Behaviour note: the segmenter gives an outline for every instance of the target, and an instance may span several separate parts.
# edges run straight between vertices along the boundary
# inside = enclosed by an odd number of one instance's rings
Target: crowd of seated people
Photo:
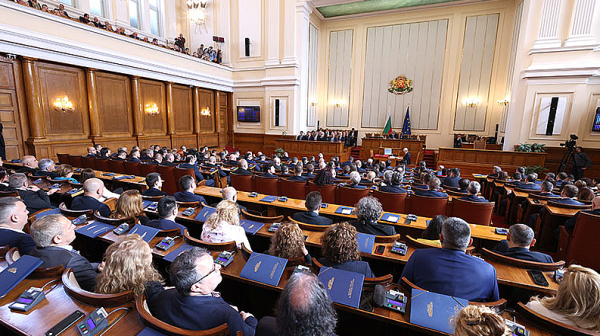
[[[358,138],[358,131],[353,128],[350,130],[332,130],[320,128],[321,129],[306,132],[302,131],[295,137],[296,140],[315,141],[342,142],[347,146],[356,146]]]

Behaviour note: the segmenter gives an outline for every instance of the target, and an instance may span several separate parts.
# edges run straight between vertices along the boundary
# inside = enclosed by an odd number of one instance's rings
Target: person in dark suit
[[[493,251],[508,257],[529,261],[545,263],[554,263],[552,257],[546,254],[538,252],[530,251],[530,247],[534,246],[536,240],[534,237],[534,231],[526,225],[522,224],[514,224],[509,229],[506,240],[503,240],[494,247]]]
[[[26,207],[22,200],[14,197],[4,197],[0,199],[0,246],[8,245],[8,246],[17,248],[21,254],[28,254],[36,245],[31,236],[23,231],[23,227],[27,224],[28,218],[28,212]]]
[[[357,230],[359,232],[381,236],[391,236],[396,234],[395,230],[393,226],[377,223],[383,211],[382,206],[378,199],[372,196],[367,196],[360,199],[356,207],[357,220],[351,221],[350,224],[354,226]]]
[[[363,185],[358,184],[361,183],[361,179],[360,174],[356,171],[354,171],[350,173],[350,178],[348,182],[349,183],[343,184],[345,187],[359,189],[366,189],[367,187]]]
[[[33,213],[43,209],[47,209],[53,207],[48,197],[60,189],[51,188],[47,193],[34,185],[30,185],[27,176],[22,173],[16,173],[9,176],[9,190],[17,191],[20,197],[26,205],[27,209],[30,213]]]
[[[91,158],[95,158],[97,154],[96,151],[95,147],[92,146],[87,148],[87,155],[84,157]]]
[[[296,136],[296,140],[301,141],[299,140],[304,140],[304,132],[302,131],[301,130],[298,136]]]
[[[215,290],[222,280],[220,272],[221,266],[215,263],[211,255],[204,248],[195,247],[182,253],[171,264],[169,273],[172,285],[176,288],[166,289],[158,282],[152,282],[147,285],[146,290],[147,302],[151,313],[160,320],[176,327],[191,330],[204,330],[213,328],[227,323],[230,335],[234,336],[239,330],[246,336],[254,336],[257,320],[251,313],[239,312],[226,302]]]
[[[149,221],[146,225],[150,227],[156,228],[162,230],[180,229],[182,235],[186,227],[180,224],[175,222],[178,212],[178,206],[175,197],[171,196],[166,196],[161,198],[158,202],[157,210],[159,215],[159,219]]]
[[[459,184],[458,183],[460,179],[460,169],[456,168],[452,168],[449,172],[449,176],[445,177],[443,181],[443,186],[445,187],[449,187],[458,189],[459,188]]]
[[[481,189],[481,185],[477,182],[475,181],[471,181],[467,189],[468,193],[468,196],[465,196],[458,199],[474,202],[488,202],[485,198],[481,197],[478,196],[478,192],[479,193]]]
[[[526,182],[521,182],[516,184],[515,187],[521,189],[527,190],[536,191],[541,189],[541,185],[535,183],[537,179],[538,175],[535,173],[530,173],[532,174],[528,174],[526,178]]]
[[[34,174],[39,168],[39,163],[37,159],[34,156],[30,155],[25,155],[21,160],[21,162],[23,166],[16,171],[18,173],[22,173],[27,174],[29,173]]]
[[[500,175],[502,171],[501,167],[497,166],[494,166],[493,169],[493,173],[489,174],[488,177],[492,178],[496,178],[500,177]]]
[[[319,258],[319,262],[324,266],[362,274],[366,277],[372,278],[375,277],[367,261],[361,261],[360,252],[358,248],[357,233],[355,227],[346,222],[342,222],[333,225],[325,231],[321,239],[323,257]]]
[[[295,165],[294,170],[294,176],[289,177],[288,180],[293,181],[298,181],[305,182],[309,180],[310,179],[306,176],[302,176],[303,170],[303,165],[300,163],[299,163]]]
[[[596,215],[600,215],[600,196],[596,196],[592,201],[592,209],[590,210],[582,210],[582,211]],[[572,217],[570,218],[564,223],[565,229],[571,233],[573,232],[576,223],[579,215],[580,211]]]
[[[116,157],[111,158],[111,160],[118,161],[127,161],[127,152],[123,151],[118,151]]]
[[[227,173],[226,173],[222,170],[220,166],[216,165],[216,157],[214,156],[210,156],[208,160],[208,163],[206,163],[202,166],[204,167],[211,170],[213,169],[217,169],[220,177],[224,177],[227,176]]]
[[[238,168],[234,171],[232,171],[232,174],[243,175],[253,175],[253,173],[249,170],[248,169],[248,164],[247,160],[243,159],[240,159],[238,163]]]
[[[462,143],[463,143],[462,139],[462,135],[458,134],[455,136],[454,143],[453,147],[456,148],[462,148]]]
[[[140,158],[140,153],[139,149],[132,149],[127,160],[129,162],[140,163],[142,162]]]
[[[274,165],[270,163],[268,163],[263,166],[263,173],[259,175],[260,177],[269,178],[278,178],[277,174],[276,176],[275,174],[276,170]]]
[[[206,204],[206,200],[203,196],[194,194],[194,190],[196,189],[196,183],[193,177],[189,175],[184,175],[179,180],[179,185],[183,191],[177,192],[174,195],[175,199],[180,202],[197,202]]]
[[[590,167],[592,163],[588,155],[581,150],[584,149],[580,146],[577,146],[574,153],[572,154],[573,158],[572,163],[572,173],[574,176],[574,180],[578,180],[582,178],[586,170]]]
[[[309,162],[306,166],[306,173],[303,173],[302,175],[310,179],[315,178],[316,176],[314,173],[314,168],[315,170],[314,164],[310,163]]]
[[[407,191],[401,187],[401,183],[403,179],[403,174],[398,171],[394,171],[391,175],[389,183],[391,184],[384,186],[383,186],[378,189],[383,192],[394,193],[407,193]]]
[[[43,159],[39,161],[39,169],[34,172],[33,175],[38,176],[48,176],[51,178],[55,178],[58,176],[56,172],[54,172],[55,166],[55,164],[53,160],[49,159]]]
[[[556,198],[560,198],[560,195],[558,195],[551,192],[554,188],[554,184],[550,181],[547,180],[542,182],[540,190],[539,196],[549,197]]]
[[[198,183],[205,179],[203,175],[200,171],[198,166],[196,163],[198,158],[194,155],[188,155],[187,157],[186,155],[185,163],[181,163],[178,167],[184,169],[193,169],[196,180]],[[205,185],[207,186],[214,187],[215,183],[214,179],[209,179],[211,180],[206,180]]]
[[[413,190],[416,195],[432,197],[447,197],[449,196],[445,193],[438,191],[438,190],[440,186],[440,179],[434,176],[431,176],[428,185],[429,189],[425,189],[415,188]]]
[[[321,207],[322,201],[322,197],[319,191],[314,191],[309,193],[306,198],[305,206],[308,211],[302,212],[296,212],[292,217],[293,219],[303,223],[318,225],[330,225],[334,222],[330,219],[319,215],[319,211]]]
[[[579,190],[576,186],[572,185],[567,185],[563,187],[561,194],[561,198],[551,200],[551,202],[556,203],[568,205],[583,205],[585,204],[574,199],[578,195],[579,191]]]
[[[110,208],[105,204],[99,201],[99,199],[102,195],[104,190],[103,182],[99,179],[95,178],[92,178],[85,181],[83,185],[84,194],[74,198],[71,205],[71,210],[86,210],[90,209],[94,210],[98,210],[101,216],[105,217],[109,217],[111,212]]]
[[[410,165],[411,163],[411,155],[408,150],[407,148],[403,148],[404,157],[403,158],[402,163],[403,161],[405,165]]]
[[[470,182],[469,180],[465,178],[461,178],[459,181],[459,189],[457,192],[456,190],[453,192],[457,193],[461,193],[467,195],[469,194],[468,189]]]
[[[148,189],[144,190],[142,193],[143,196],[166,196],[169,194],[159,189],[162,187],[162,181],[161,177],[159,173],[149,173],[146,177],[146,183],[148,187]]]
[[[418,249],[414,251],[406,265],[401,276],[406,278],[415,285],[432,292],[459,297],[472,301],[499,301],[499,295],[496,272],[493,266],[482,260],[464,253],[468,246],[472,243],[470,226],[463,220],[452,216],[444,222],[440,239],[443,248]]]
[[[59,265],[63,265],[65,269],[71,268],[80,287],[87,291],[93,291],[96,284],[97,266],[92,265],[89,261],[73,250],[71,244],[75,238],[75,226],[72,222],[62,215],[47,215],[35,221],[31,227],[31,235],[37,246],[30,251],[29,255],[42,259],[43,264],[39,267],[51,267]]]

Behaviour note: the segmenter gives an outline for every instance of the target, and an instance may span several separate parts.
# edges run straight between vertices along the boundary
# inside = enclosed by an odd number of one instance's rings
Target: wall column
[[[284,56],[280,64],[289,65],[297,65],[296,50],[296,36],[297,38],[296,29],[296,6],[295,1],[291,0],[287,0],[283,2],[284,4],[283,12],[285,16],[282,18],[284,22],[283,36],[284,44]]]
[[[279,52],[280,50],[280,0],[268,0],[267,9],[268,10],[267,17],[267,59],[264,66],[276,66],[280,64]]]
[[[594,15],[596,0],[575,0],[575,5],[573,11],[573,16],[571,22],[570,35],[564,43],[565,47],[596,46],[599,44],[596,39],[592,34],[592,26]]]
[[[200,134],[200,107],[199,88],[194,86],[193,91],[193,112],[194,130],[194,134]]]
[[[89,107],[90,127],[90,138],[94,139],[101,136],[101,130],[99,113],[98,108],[97,88],[96,79],[96,69],[86,68],[87,87],[88,103]]]
[[[40,94],[38,84],[37,86],[38,80],[33,58],[24,57],[22,58],[23,68],[23,76],[27,106],[27,112],[29,121],[30,135],[30,139],[43,139],[46,137],[44,123],[45,125],[44,117],[40,100]]]
[[[532,48],[533,49],[560,48],[562,43],[559,37],[559,26],[561,15],[561,9],[563,0],[545,0],[542,7],[541,18],[538,37]]]
[[[139,79],[136,75],[131,77],[132,93],[132,106],[134,125],[134,136],[138,137],[143,135],[143,110],[142,106]]]
[[[171,135],[175,134],[175,122],[173,106],[173,98],[172,89],[173,83],[169,81],[166,85],[166,89],[167,117],[167,135]]]

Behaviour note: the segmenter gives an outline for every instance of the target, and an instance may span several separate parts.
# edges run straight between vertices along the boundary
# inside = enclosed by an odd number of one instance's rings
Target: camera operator
[[[582,178],[585,170],[587,170],[592,163],[589,157],[586,153],[582,152],[582,147],[578,146],[573,154],[572,169],[572,173],[574,176],[576,181]]]

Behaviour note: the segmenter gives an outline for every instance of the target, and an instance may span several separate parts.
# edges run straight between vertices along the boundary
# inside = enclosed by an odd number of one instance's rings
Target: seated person
[[[81,175],[80,180],[82,184],[87,180],[96,177],[96,174],[93,169],[89,168],[85,168],[81,173]],[[102,202],[110,198],[119,198],[121,194],[111,192],[108,188],[105,188],[104,187],[102,197],[98,200]]]
[[[389,185],[379,187],[379,191],[391,193],[406,193],[407,191],[401,187],[401,183],[403,179],[402,173],[398,172],[399,171],[394,171],[391,175],[389,182]]]
[[[9,190],[13,190],[18,192],[19,196],[25,204],[29,213],[34,213],[40,210],[53,207],[48,197],[60,189],[51,188],[47,193],[34,185],[29,185],[29,180],[25,174],[21,173],[16,173],[9,176]]]
[[[57,175],[55,171],[54,173],[55,168],[55,164],[53,160],[49,159],[43,159],[39,161],[39,169],[34,172],[33,175],[36,176],[47,176],[51,178],[53,178],[57,177]]]
[[[31,227],[31,236],[37,246],[30,251],[29,255],[42,259],[43,264],[39,266],[45,268],[59,265],[63,265],[65,269],[71,268],[80,287],[87,291],[93,291],[96,285],[97,267],[92,265],[89,261],[76,252],[70,244],[75,240],[75,225],[68,219],[62,215],[47,215],[35,221]]]
[[[374,183],[374,179],[377,177],[377,173],[376,173],[373,171],[369,171],[366,175],[364,179],[363,177],[360,181],[360,183]]]
[[[119,150],[117,153],[116,157],[111,158],[111,160],[118,161],[127,161],[127,152],[122,150]]]
[[[350,165],[345,165],[344,167],[343,165],[342,172],[339,174],[337,175],[340,177],[349,177],[350,175],[351,169]]]
[[[9,191],[10,187],[9,186],[9,177],[7,169],[4,167],[0,166],[0,191]]]
[[[132,162],[137,163],[143,162],[140,159],[141,153],[140,155],[140,150],[135,148],[131,150],[128,158],[127,159],[128,162]]]
[[[152,227],[162,230],[180,229],[182,235],[186,229],[186,227],[180,224],[175,222],[178,212],[178,206],[174,197],[170,196],[166,196],[161,198],[158,202],[157,210],[160,219],[148,221],[146,225]]]
[[[179,180],[179,184],[182,191],[178,192],[174,194],[175,199],[179,202],[198,202],[199,204],[204,203],[206,204],[206,200],[203,196],[194,194],[194,190],[196,189],[196,183],[193,177],[189,175],[183,175]]]
[[[360,199],[356,206],[356,212],[357,220],[350,221],[350,224],[354,226],[358,232],[382,236],[389,236],[397,234],[394,227],[390,225],[381,224],[377,223],[383,211],[382,206],[378,199],[372,196],[367,196]]]
[[[497,166],[494,166],[493,168],[493,172],[487,176],[491,178],[496,178],[500,177],[500,175],[502,171],[501,167]]]
[[[526,182],[516,183],[515,187],[520,189],[529,190],[535,191],[540,190],[540,185],[536,183],[538,175],[535,173],[530,173],[532,174],[528,174],[526,178]]]
[[[214,213],[209,216],[203,226],[200,239],[206,242],[213,243],[223,243],[233,241],[235,241],[239,250],[241,248],[242,242],[249,250],[251,247],[245,232],[244,228],[240,226],[239,211],[237,204],[231,201],[227,201],[223,200],[218,204]]]
[[[474,202],[488,202],[485,198],[481,197],[478,196],[479,191],[480,193],[481,185],[476,181],[471,181],[467,189],[468,193],[468,196],[461,197],[458,199]]]
[[[169,194],[159,189],[162,187],[162,181],[161,177],[159,173],[153,172],[155,173],[149,173],[146,177],[146,184],[148,185],[148,189],[144,190],[142,193],[143,196],[166,196]]]
[[[354,171],[350,173],[350,178],[348,182],[342,185],[345,187],[357,189],[366,189],[367,187],[363,185],[359,185],[360,181],[361,183],[361,178],[359,173],[355,171]]]
[[[103,195],[104,184],[100,179],[96,178],[92,178],[85,181],[83,185],[84,194],[74,198],[71,205],[71,210],[98,210],[101,216],[105,217],[109,217],[111,213],[110,208],[105,204],[99,201],[99,198]]]
[[[193,169],[194,171],[195,178],[198,183],[205,179],[204,178],[204,177],[200,171],[198,165],[196,165],[197,158],[196,155],[188,155],[185,160],[185,163],[180,164],[178,167],[184,169]],[[214,179],[209,179],[211,180],[206,180],[205,185],[208,186],[214,187],[214,183],[215,183]]]
[[[417,286],[432,292],[459,297],[472,301],[499,301],[499,295],[496,272],[493,266],[482,260],[464,253],[468,246],[472,243],[470,226],[464,220],[454,217],[450,217],[443,224],[440,239],[443,248],[416,249],[409,259],[401,275]]]
[[[226,187],[221,190],[222,200],[226,200],[234,202],[238,206],[240,214],[241,215],[242,214],[242,210],[246,210],[247,212],[247,208],[243,205],[237,203],[238,198],[237,197],[237,190],[233,187]],[[218,204],[218,202],[210,205],[212,207],[216,207]]]
[[[227,323],[230,335],[236,335],[237,331],[241,331],[246,336],[254,336],[257,320],[253,315],[236,309],[227,303],[215,289],[222,280],[220,272],[221,266],[215,263],[209,252],[203,248],[193,247],[192,249],[185,251],[175,258],[169,269],[171,283],[175,288],[165,289],[159,282],[149,282],[146,287],[146,296],[149,309],[153,316],[173,326],[190,330],[204,330],[213,328]]]
[[[443,181],[443,186],[451,188],[458,189],[459,187],[458,183],[460,179],[460,169],[458,168],[453,168],[449,170],[449,174]]]
[[[596,215],[600,215],[600,196],[596,196],[592,201],[592,209],[590,210],[582,210],[577,213],[572,217],[567,220],[564,224],[565,228],[570,233],[572,233],[574,229],[576,223],[580,212],[582,211],[588,213],[590,213]]]
[[[467,189],[468,189],[470,182],[469,180],[465,178],[461,178],[459,181],[459,190],[454,192],[462,193],[466,195],[469,193]]]
[[[175,159],[174,155],[171,153],[167,153],[164,155],[164,159],[161,163],[162,166],[168,166],[173,167],[177,165],[174,163]]]
[[[29,155],[25,155],[21,160],[21,162],[23,166],[16,171],[17,173],[21,173],[28,174],[28,173],[33,174],[39,169],[39,163],[35,156]]]
[[[258,176],[265,178],[279,178],[277,177],[279,176],[275,175],[276,171],[276,169],[274,165],[270,163],[268,163],[263,166],[263,173],[259,174]]]
[[[508,257],[529,261],[545,263],[554,263],[552,257],[546,254],[538,252],[530,251],[530,247],[534,246],[536,241],[534,237],[534,231],[526,225],[522,224],[514,224],[509,229],[506,240],[503,240],[494,247],[493,251]]]
[[[591,202],[595,196],[595,194],[593,190],[589,187],[585,186],[581,188],[577,197],[577,200],[584,203],[587,202]]]
[[[430,173],[424,172],[425,173],[421,173],[420,178],[422,184],[414,183],[413,182],[412,188],[413,190],[416,189],[428,190],[428,185],[431,180],[432,175]]]
[[[14,197],[2,197],[0,200],[0,246],[8,245],[10,247],[16,247],[21,254],[28,254],[36,245],[31,236],[23,231],[24,226],[28,223],[28,212],[25,205],[22,200]]]
[[[442,226],[444,222],[448,217],[444,215],[437,215],[430,220],[427,226],[426,230],[424,230],[420,238],[417,239],[417,241],[427,244],[441,247],[440,236],[442,230]]]
[[[308,172],[301,174],[304,176],[310,179],[311,178],[315,178],[316,175],[314,175],[314,164],[310,163],[309,163],[307,164],[306,165],[306,171]]]
[[[550,202],[568,205],[583,205],[585,204],[574,199],[578,195],[579,191],[578,188],[573,185],[564,185],[561,194],[561,198],[559,199],[554,199]]]
[[[600,295],[600,275],[592,269],[573,264],[567,268],[562,281],[559,285],[556,296],[540,298],[538,297],[532,297],[531,301],[527,303],[527,307],[544,316],[558,322],[596,332],[600,332],[600,310],[597,299]]]
[[[268,252],[269,255],[287,259],[293,259],[301,257],[304,257],[304,264],[308,265],[312,264],[312,258],[305,246],[303,232],[297,224],[289,222],[284,222],[274,234],[271,239],[271,243]]]
[[[508,328],[503,317],[499,315],[489,307],[477,305],[470,305],[462,308],[455,320],[456,327],[453,336],[473,336],[477,335],[494,336],[507,336],[514,335],[509,327]]]
[[[291,177],[290,170],[288,166],[286,165],[282,165],[281,167],[281,171],[280,176],[283,177]]]
[[[238,163],[238,169],[237,169],[234,171],[232,171],[233,174],[242,175],[253,175],[253,173],[252,172],[248,170],[248,163],[245,159],[241,159]]]
[[[302,212],[296,212],[292,217],[293,219],[303,223],[317,225],[330,225],[334,222],[327,217],[319,216],[319,212],[321,207],[322,201],[322,197],[319,191],[313,191],[307,194],[305,205],[308,211]]]
[[[302,176],[303,170],[303,165],[299,163],[294,166],[294,176],[289,177],[288,180],[292,181],[296,181],[305,182],[309,180],[309,178],[305,176]]]
[[[357,236],[357,232],[355,228],[347,222],[342,222],[333,225],[326,230],[321,238],[322,251],[323,257],[319,258],[319,262],[324,266],[362,274],[366,277],[372,278],[375,277],[367,261],[361,261],[360,252],[358,248]]]
[[[566,172],[560,172],[556,177],[556,186],[559,187],[561,186],[563,182],[568,181],[568,176]]]
[[[538,194],[540,196],[556,198],[560,198],[560,195],[557,195],[551,192],[554,188],[554,184],[550,181],[547,180],[542,182],[540,190],[542,191]]]
[[[124,219],[135,218],[138,223],[145,225],[151,220],[145,215],[143,204],[143,200],[141,195],[138,190],[132,189],[124,192],[121,196],[116,202],[115,211],[111,213],[110,218],[120,219]]]
[[[56,172],[57,176],[53,179],[56,180],[66,181],[70,183],[74,183],[79,184],[79,183],[76,179],[72,178],[74,171],[73,167],[71,165],[67,164],[62,164],[57,167],[56,168]]]
[[[129,234],[117,238],[117,241],[111,244],[105,251],[100,273],[97,277],[95,292],[102,294],[115,294],[130,290],[132,291],[135,297],[144,294],[145,286],[147,282],[155,281],[164,284],[163,278],[153,265],[152,250],[148,244],[138,234]]]
[[[210,170],[215,169],[217,169],[218,172],[220,177],[224,177],[228,175],[222,170],[220,166],[216,164],[216,157],[213,155],[211,155],[208,159],[208,163],[205,162],[202,166]]]
[[[84,157],[90,158],[94,158],[97,154],[95,147],[88,147],[87,150],[87,155]]]
[[[443,197],[447,198],[448,196],[447,194],[439,191],[438,190],[440,186],[440,179],[434,176],[431,176],[428,185],[429,189],[426,190],[422,189],[414,189],[414,193],[417,195],[421,196],[434,197]]]

